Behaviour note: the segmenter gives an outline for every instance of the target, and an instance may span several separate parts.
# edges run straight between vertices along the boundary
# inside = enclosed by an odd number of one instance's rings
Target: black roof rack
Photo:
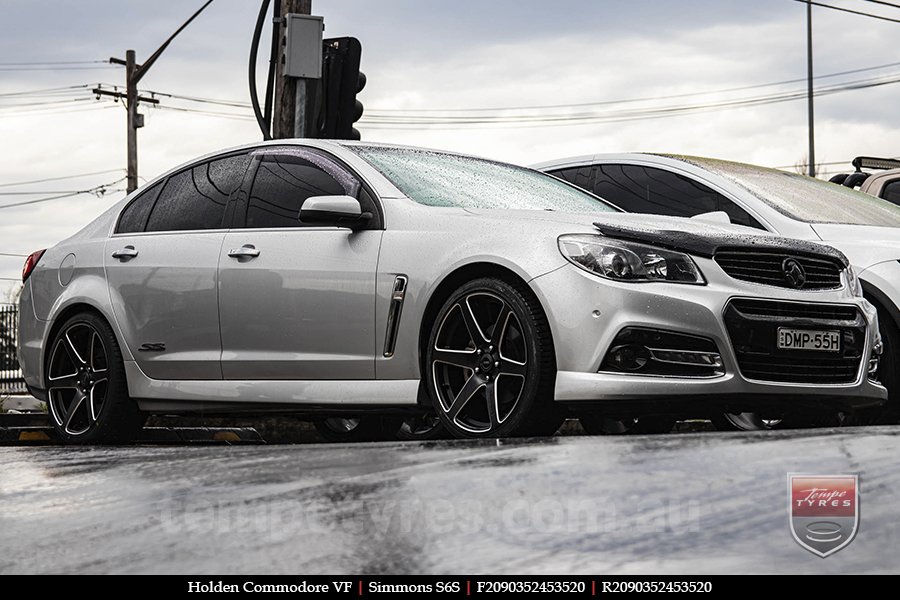
[[[856,169],[857,173],[863,169],[891,169],[900,168],[900,159],[860,156],[853,159],[852,166]]]

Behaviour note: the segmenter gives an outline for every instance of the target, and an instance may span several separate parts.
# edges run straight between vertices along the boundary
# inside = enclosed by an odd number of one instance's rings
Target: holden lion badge
[[[835,553],[849,544],[857,533],[859,516],[858,475],[844,475],[832,476],[788,474],[788,496],[791,533],[796,541],[807,550],[823,558]]]

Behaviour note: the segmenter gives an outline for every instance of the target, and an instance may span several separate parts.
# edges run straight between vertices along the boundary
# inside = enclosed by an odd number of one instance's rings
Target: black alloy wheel
[[[498,437],[532,435],[552,435],[559,427],[566,413],[552,400],[555,377],[555,357],[548,323],[540,306],[526,286],[492,278],[481,278],[463,285],[452,294],[442,307],[434,324],[425,350],[426,378],[436,413],[449,433],[457,437]]]
[[[71,318],[59,329],[51,343],[46,365],[46,382],[49,411],[55,430],[63,441],[73,443],[100,443],[132,441],[141,428],[145,419],[129,396],[121,352],[112,329],[103,319],[92,313],[82,313]]]

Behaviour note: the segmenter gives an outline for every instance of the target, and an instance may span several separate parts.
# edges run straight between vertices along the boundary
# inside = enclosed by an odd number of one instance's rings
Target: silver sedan
[[[173,169],[127,197],[72,237],[29,258],[24,268],[18,355],[30,390],[48,401],[53,422],[64,441],[88,443],[126,440],[134,436],[148,414],[293,412],[317,421],[331,439],[371,439],[387,428],[413,438],[443,431],[460,438],[552,434],[568,414],[580,415],[589,432],[648,431],[698,409],[739,412],[764,409],[828,411],[880,404],[887,393],[874,379],[880,344],[875,310],[864,298],[844,255],[828,247],[737,227],[684,219],[625,214],[571,184],[527,168],[444,152],[350,142],[283,140],[215,153]],[[815,273],[815,285],[796,285],[799,272]]]

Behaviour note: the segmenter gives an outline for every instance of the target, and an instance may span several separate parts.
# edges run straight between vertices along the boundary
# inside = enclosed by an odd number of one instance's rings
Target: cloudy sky
[[[325,18],[327,36],[355,35],[363,42],[363,67],[369,82],[361,96],[369,123],[360,127],[364,138],[458,150],[523,163],[585,153],[642,150],[708,155],[772,166],[792,165],[804,156],[806,147],[805,100],[644,119],[647,109],[705,105],[803,91],[804,82],[764,85],[806,77],[805,5],[789,0],[562,0],[548,1],[313,0],[313,12]],[[124,70],[99,63],[29,66],[19,63],[104,60],[134,47],[142,60],[196,8],[202,0],[60,0],[49,5],[21,0],[0,0],[0,206],[108,184],[112,191],[124,186],[125,111],[111,100],[95,101],[87,90],[92,84],[122,85]],[[174,42],[141,83],[144,90],[248,103],[247,56],[258,0],[217,0]],[[161,98],[168,109],[145,107],[146,127],[139,132],[140,176],[148,179],[196,155],[261,138],[248,109]],[[816,102],[818,162],[848,161],[857,154],[898,155],[900,83],[821,96]],[[900,77],[899,24],[817,8],[814,12],[815,61],[817,75],[866,70],[817,80],[817,87]],[[102,197],[83,195],[16,208],[0,208],[0,253],[23,254],[62,240],[123,195],[113,191]],[[490,115],[520,122],[497,124],[411,126],[374,124],[374,117]],[[900,10],[863,0],[827,0],[830,4],[900,18]],[[0,256],[0,277],[16,278],[22,259]],[[9,185],[17,182],[104,171],[98,175],[27,185]],[[590,119],[547,122],[543,117],[589,115]],[[13,283],[0,279],[0,296]],[[225,113],[213,115],[171,109]],[[522,116],[539,120],[522,124]]]

